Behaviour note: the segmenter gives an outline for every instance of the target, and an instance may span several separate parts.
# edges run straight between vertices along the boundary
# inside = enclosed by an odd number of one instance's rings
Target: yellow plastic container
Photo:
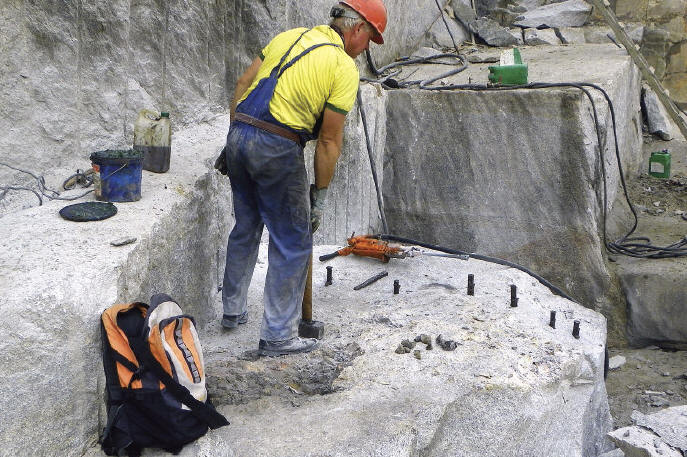
[[[163,173],[169,171],[171,152],[171,123],[169,117],[169,113],[165,112],[158,113],[152,110],[144,109],[140,111],[134,126],[134,136],[133,149],[143,153],[143,169],[149,171],[159,173]]]

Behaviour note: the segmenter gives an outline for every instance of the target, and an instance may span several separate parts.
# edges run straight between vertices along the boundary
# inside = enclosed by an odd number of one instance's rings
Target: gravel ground
[[[677,241],[676,235],[687,233],[687,220],[683,220],[683,215],[687,215],[687,142],[680,137],[668,142],[661,141],[649,136],[645,136],[644,149],[644,158],[641,172],[633,179],[628,180],[628,188],[631,199],[638,210],[640,221],[638,233],[649,236],[654,240],[665,243]],[[616,429],[632,424],[630,417],[633,409],[646,414],[653,413],[667,407],[687,404],[687,352],[663,350],[655,347],[641,349],[608,349],[611,359],[615,356],[625,357],[626,363],[617,369],[609,371],[606,384],[611,412]],[[658,151],[669,148],[672,156],[672,172],[671,179],[666,180],[654,178],[647,174],[648,161],[651,151]]]
[[[687,404],[687,351],[668,351],[653,347],[641,349],[609,349],[609,355],[612,361],[614,356],[623,356],[626,360],[625,364],[614,370],[609,371],[606,383],[611,413],[614,420],[614,427],[618,428],[633,424],[630,418],[633,409],[646,414],[651,414],[667,407]]]

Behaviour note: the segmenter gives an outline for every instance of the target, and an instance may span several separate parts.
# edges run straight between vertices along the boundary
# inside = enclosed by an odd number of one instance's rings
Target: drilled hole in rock
[[[296,395],[323,395],[335,392],[341,389],[334,386],[334,382],[346,366],[350,366],[355,358],[363,354],[363,350],[354,342],[344,345],[324,346],[310,353],[285,357],[246,357],[215,362],[207,365],[209,395],[215,405],[242,404],[264,397],[271,396],[286,398],[292,398]]]

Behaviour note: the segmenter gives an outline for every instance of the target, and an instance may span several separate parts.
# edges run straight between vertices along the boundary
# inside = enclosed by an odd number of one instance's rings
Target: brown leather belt
[[[251,125],[262,130],[275,134],[295,142],[300,146],[304,147],[300,136],[294,132],[279,126],[253,117],[242,113],[235,113],[234,117],[234,121],[240,122],[246,124]]]

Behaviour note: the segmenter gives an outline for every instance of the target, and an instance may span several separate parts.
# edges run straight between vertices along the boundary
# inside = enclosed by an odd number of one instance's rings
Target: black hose
[[[475,253],[470,253],[427,243],[420,241],[389,234],[378,234],[371,237],[382,240],[399,242],[400,243],[420,246],[425,248],[456,255],[467,255],[472,258],[502,265],[517,269],[526,273],[533,277],[555,294],[576,303],[579,303],[559,288],[555,286],[544,278],[521,265],[502,259],[497,258]]]
[[[378,208],[384,232],[388,232],[388,227],[385,215],[382,196],[379,187],[378,180],[372,147],[367,125],[366,116],[362,104],[362,100],[360,92],[358,90],[357,97],[358,108],[360,113],[363,126],[369,160],[374,184],[377,198]]]

